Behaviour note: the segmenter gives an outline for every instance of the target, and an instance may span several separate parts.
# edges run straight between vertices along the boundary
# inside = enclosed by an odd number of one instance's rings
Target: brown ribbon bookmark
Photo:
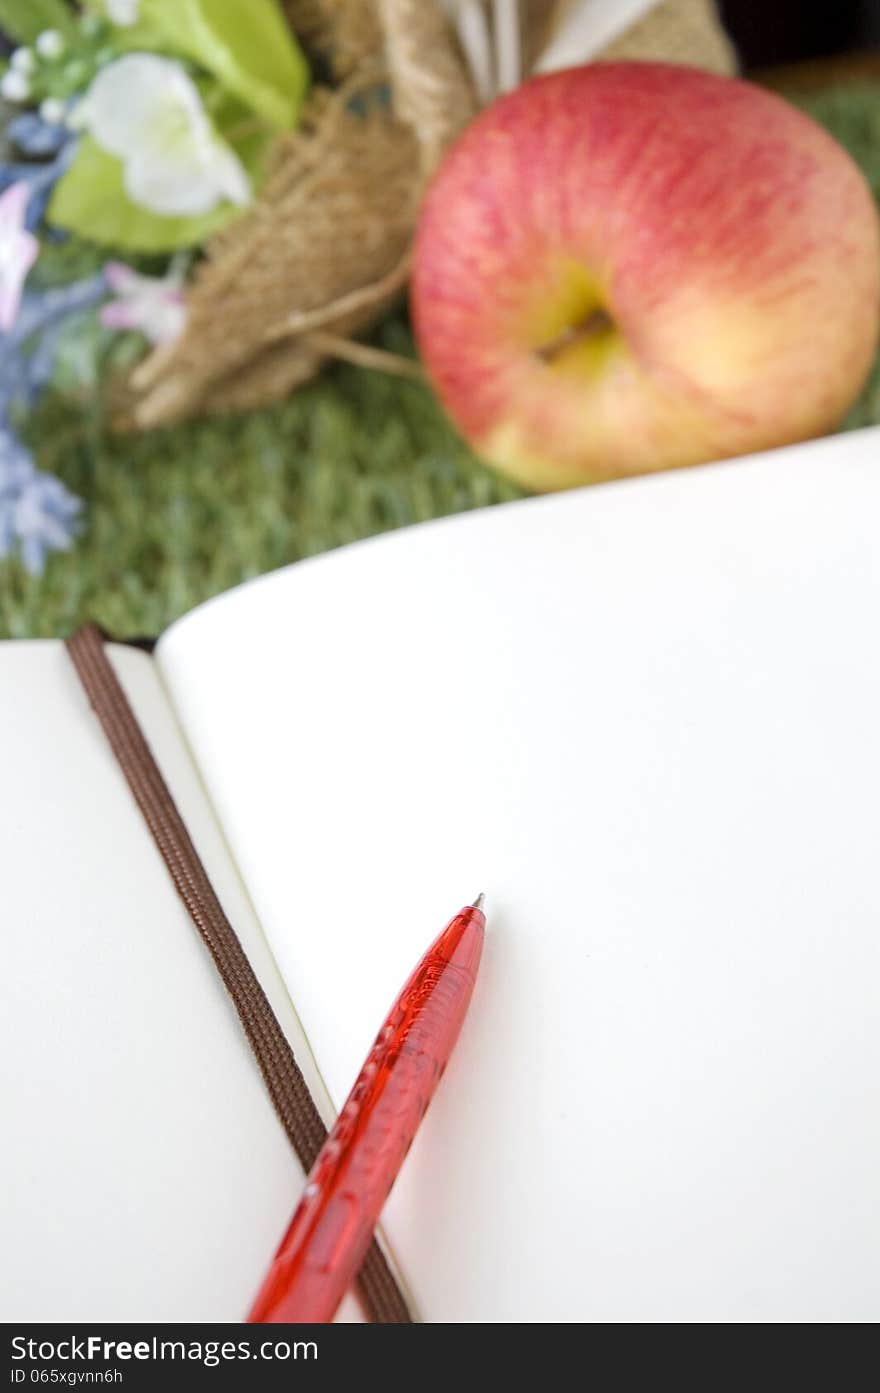
[[[207,948],[233,1002],[264,1079],[275,1110],[305,1171],[309,1171],[328,1133],[287,1040],[232,927],[223,910],[170,793],[105,652],[103,636],[97,627],[89,624],[66,642],[69,652],[88,697],[168,869],[177,890]],[[359,1289],[370,1319],[382,1323],[407,1323],[413,1319],[380,1246],[373,1240],[358,1277]]]

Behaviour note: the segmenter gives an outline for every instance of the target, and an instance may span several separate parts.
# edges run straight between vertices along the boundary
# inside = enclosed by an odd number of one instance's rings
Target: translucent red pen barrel
[[[468,907],[451,920],[409,978],[391,1010],[335,1124],[308,1177],[303,1195],[249,1316],[250,1322],[323,1322],[330,1321],[359,1269],[385,1202],[458,1037],[472,993],[482,949],[485,920],[480,908]]]

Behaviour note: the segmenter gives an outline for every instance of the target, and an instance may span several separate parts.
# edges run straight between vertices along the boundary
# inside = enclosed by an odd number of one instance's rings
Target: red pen
[[[485,922],[482,896],[454,917],[429,949],[399,994],[349,1095],[308,1176],[303,1195],[248,1318],[250,1322],[329,1322],[351,1284],[365,1255],[384,1204],[456,1042],[471,997],[482,950]]]

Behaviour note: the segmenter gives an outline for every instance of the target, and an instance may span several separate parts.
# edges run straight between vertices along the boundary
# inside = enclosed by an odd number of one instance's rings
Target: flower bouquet
[[[48,551],[69,545],[80,505],[56,478],[42,474],[16,433],[14,412],[29,407],[50,379],[64,327],[95,305],[106,329],[137,331],[153,345],[170,341],[182,330],[185,313],[182,286],[194,251],[253,201],[273,139],[296,124],[306,91],[309,69],[292,30],[274,0],[232,5],[206,0],[100,0],[76,13],[61,0],[5,0],[0,6],[0,27],[18,46],[11,52],[0,86],[6,114],[0,191],[0,556],[18,546],[27,569],[39,571]],[[48,261],[62,242],[86,243],[95,249],[91,274],[58,285],[34,263]],[[146,274],[159,260],[161,275]]]

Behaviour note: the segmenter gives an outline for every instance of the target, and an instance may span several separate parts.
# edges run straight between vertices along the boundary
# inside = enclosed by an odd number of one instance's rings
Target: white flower
[[[35,42],[35,46],[39,54],[46,59],[53,60],[61,57],[67,47],[64,37],[58,30],[48,29],[39,34]]]
[[[216,134],[204,110],[196,85],[178,62],[151,54],[133,53],[111,63],[96,76],[85,99],[84,123],[97,144],[123,160],[125,189],[132,201],[161,215],[190,216],[208,213],[224,199],[242,206],[251,198],[248,178],[237,156]]]
[[[138,19],[140,0],[106,0],[106,14],[110,21],[117,26],[124,27],[133,25]]]
[[[10,64],[13,69],[26,75],[33,74],[36,65],[36,61],[32,49],[25,47],[20,47],[13,51],[10,57]]]
[[[0,81],[0,96],[12,102],[22,102],[27,100],[31,93],[31,88],[27,77],[23,72],[10,68]]]
[[[58,126],[64,124],[67,111],[66,102],[57,98],[47,98],[40,104],[39,114],[43,121],[50,125]]]
[[[115,298],[102,306],[99,315],[102,323],[111,328],[137,330],[144,334],[154,345],[170,342],[181,332],[187,316],[182,286],[182,271],[173,268],[165,277],[144,276],[121,262],[109,262],[105,268],[105,276]]]

